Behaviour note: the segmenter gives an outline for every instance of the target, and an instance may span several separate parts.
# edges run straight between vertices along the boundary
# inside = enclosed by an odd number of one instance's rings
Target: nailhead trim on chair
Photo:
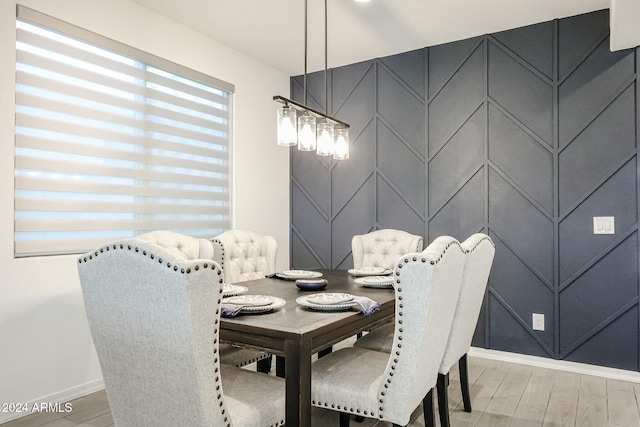
[[[78,261],[80,263],[84,262],[87,263],[88,261],[98,257],[100,253],[104,253],[104,250],[109,251],[112,249],[117,251],[118,247],[115,243],[113,246],[108,245],[103,248],[100,248],[99,252],[96,250],[93,254],[88,257],[79,258]],[[187,274],[191,273],[191,268],[180,268],[180,271],[182,274],[187,273]],[[125,250],[131,250],[133,246],[129,245],[125,248],[123,244],[119,244],[119,249]],[[201,266],[206,269],[209,267],[209,263],[205,263]],[[222,269],[218,269],[217,272],[218,276],[222,275]],[[194,269],[198,272],[200,266],[195,264]],[[142,254],[143,256],[147,256],[147,251],[143,249]],[[140,254],[138,246],[134,248],[136,253]],[[155,259],[154,254],[149,254],[150,259]],[[173,268],[174,271],[178,271],[178,266],[174,265]],[[164,261],[160,258],[158,258],[158,261],[161,265]],[[211,264],[211,269],[215,269],[215,264]],[[222,277],[219,278],[219,283],[223,283]],[[167,262],[167,267],[170,268],[171,264]],[[222,289],[219,290],[222,292]]]
[[[465,251],[464,252],[468,254],[469,253],[473,252],[483,241],[488,240],[495,248],[495,244],[488,236],[484,236],[486,237],[483,237],[479,240],[476,243],[473,248],[470,249]]]
[[[384,389],[388,389],[391,382],[401,353],[402,343],[400,342],[403,338],[402,334],[404,330],[402,326],[398,326],[397,333],[398,342],[394,357],[388,373],[386,381],[383,385]],[[340,405],[330,404],[326,402],[312,400],[312,404],[318,406],[330,407],[346,413],[356,414],[357,415],[361,414],[368,416],[375,417],[377,411],[368,411],[364,410],[344,407]],[[396,310],[397,314],[396,325],[402,325],[404,321],[400,318],[403,316],[403,303],[397,301],[402,301],[402,287],[396,286],[397,297],[396,299],[399,310]],[[440,255],[434,260],[429,261],[431,265],[435,265],[441,260],[448,249],[453,245],[457,246],[464,252],[458,242],[452,242],[446,246]],[[380,395],[378,413],[378,418],[383,419],[384,403],[385,390],[381,390]],[[401,283],[399,270],[403,268],[403,264],[399,263],[395,274],[398,276],[396,282],[397,286]],[[418,262],[418,257],[412,257],[411,262]],[[426,263],[427,259],[423,256],[419,262]],[[403,258],[405,264],[410,262],[410,258]]]
[[[403,329],[402,325],[403,321],[401,318],[403,315],[403,303],[401,302],[403,298],[401,294],[402,292],[400,275],[400,271],[403,267],[403,263],[399,263],[397,266],[396,276],[398,277],[396,281],[396,292],[397,296],[396,300],[398,311],[397,309],[396,331],[397,341],[395,356],[388,372],[387,375],[386,383],[384,383],[384,389],[388,389],[395,371],[401,352],[403,336]],[[429,264],[433,265],[437,264],[443,257],[448,249],[453,245],[457,245],[462,250],[461,245],[457,242],[452,242],[446,246],[440,255],[435,260],[431,260]],[[383,420],[385,390],[380,391],[380,397],[379,401],[380,405],[379,410],[379,418]],[[410,261],[409,257],[402,259],[406,265],[410,262],[418,262],[418,257],[412,257]],[[423,257],[419,261],[426,264],[427,258]]]
[[[224,245],[221,240],[215,238],[210,240],[213,242],[219,244],[222,249],[221,262],[220,266],[224,271],[225,254],[225,250]]]
[[[220,387],[217,383],[216,388],[218,392],[216,396],[222,414],[225,422],[229,421],[224,404],[222,400],[222,393],[219,392]],[[214,347],[214,363],[218,366],[218,351],[217,340]],[[215,382],[220,383],[219,366],[215,370]],[[100,253],[103,253],[106,248],[106,251],[110,251],[110,245],[100,248]],[[88,261],[87,257],[77,259],[79,263],[87,263]],[[180,271],[182,274],[191,272],[190,268],[185,269],[181,267]],[[99,254],[97,250],[96,250],[93,255],[89,255],[89,260],[92,260],[94,256],[97,258]],[[208,269],[209,263],[205,262],[202,266],[204,269]],[[144,249],[141,254],[146,257],[148,252]],[[195,264],[194,268],[197,272],[201,266]],[[218,269],[217,272],[218,276],[222,275],[222,269]],[[118,247],[115,243],[111,246],[115,251]],[[135,252],[139,254],[139,247],[134,247]],[[125,248],[123,244],[119,244],[119,248],[124,250]],[[154,255],[150,253],[149,255],[150,259],[155,259]],[[132,249],[131,245],[127,245],[126,250],[130,250]],[[174,266],[173,271],[178,271],[178,266]],[[211,264],[211,269],[215,270],[215,264]],[[221,299],[217,299],[218,307],[221,303]],[[218,334],[217,325],[213,333]],[[159,257],[158,261],[161,265],[163,260]],[[231,423],[227,423],[225,427],[231,427]],[[222,283],[223,281],[222,277],[220,277],[219,282]],[[215,324],[219,323],[219,319],[216,319]],[[172,266],[168,262],[167,267]],[[223,293],[222,288],[218,292]],[[270,427],[277,427],[277,424]],[[284,425],[284,420],[280,422]]]

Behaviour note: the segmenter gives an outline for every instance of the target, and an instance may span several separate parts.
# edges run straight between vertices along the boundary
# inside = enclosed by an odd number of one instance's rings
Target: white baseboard
[[[69,401],[86,395],[104,389],[104,383],[102,379],[100,379],[85,384],[57,392],[34,400],[29,402],[19,402],[26,405],[26,407],[31,408],[35,405],[43,402],[50,403],[65,403]],[[30,414],[17,412],[13,413],[0,413],[0,424],[1,424]]]
[[[474,347],[471,347],[468,355],[474,357],[489,359],[533,366],[582,374],[608,378],[611,379],[640,383],[640,372],[626,370],[574,362],[520,354]]]

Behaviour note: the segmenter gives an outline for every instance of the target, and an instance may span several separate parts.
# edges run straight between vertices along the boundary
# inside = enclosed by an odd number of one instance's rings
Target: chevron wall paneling
[[[638,234],[640,170],[636,161],[639,126],[637,71],[639,60],[637,49],[609,52],[608,14],[606,10],[423,49],[329,70],[329,112],[351,124],[351,159],[340,162],[293,150],[291,160],[291,265],[296,268],[352,268],[351,236],[382,228],[396,228],[425,236],[427,243],[444,233],[462,240],[480,230],[492,236],[497,248],[489,285],[473,342],[476,346],[639,371],[639,239]],[[308,75],[307,104],[324,111],[324,72]],[[593,216],[614,216],[616,235],[593,235]],[[291,78],[292,98],[303,101],[302,76]],[[545,314],[545,331],[532,330],[532,312]]]

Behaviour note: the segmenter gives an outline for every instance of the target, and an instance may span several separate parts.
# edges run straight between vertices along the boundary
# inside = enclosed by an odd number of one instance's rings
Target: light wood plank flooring
[[[469,370],[473,411],[469,414],[462,410],[462,400],[456,367],[452,370],[449,390],[451,427],[558,427],[563,426],[616,427],[640,427],[640,384],[503,362],[469,356]],[[105,392],[100,391],[72,401],[73,411],[69,413],[50,413],[34,414],[0,425],[0,427],[112,427],[113,423]],[[338,426],[338,416],[335,412],[314,408],[312,426],[317,427]],[[390,427],[389,423],[368,419],[361,423],[351,422],[352,426],[371,427]],[[410,427],[425,427],[421,410],[416,410]]]

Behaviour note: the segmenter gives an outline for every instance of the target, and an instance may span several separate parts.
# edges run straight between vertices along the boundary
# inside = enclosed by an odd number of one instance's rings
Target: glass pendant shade
[[[330,156],[334,154],[334,125],[331,123],[324,122],[317,125],[317,155],[324,156]]]
[[[349,158],[349,128],[340,128],[335,130],[335,147],[334,151],[333,158],[337,160],[344,160]]]
[[[303,115],[298,118],[298,149],[301,151],[312,151],[316,150],[316,118],[312,116],[308,115]]]
[[[286,106],[277,110],[277,144],[281,146],[293,146],[297,144],[297,135],[296,124],[297,114],[295,109]]]

